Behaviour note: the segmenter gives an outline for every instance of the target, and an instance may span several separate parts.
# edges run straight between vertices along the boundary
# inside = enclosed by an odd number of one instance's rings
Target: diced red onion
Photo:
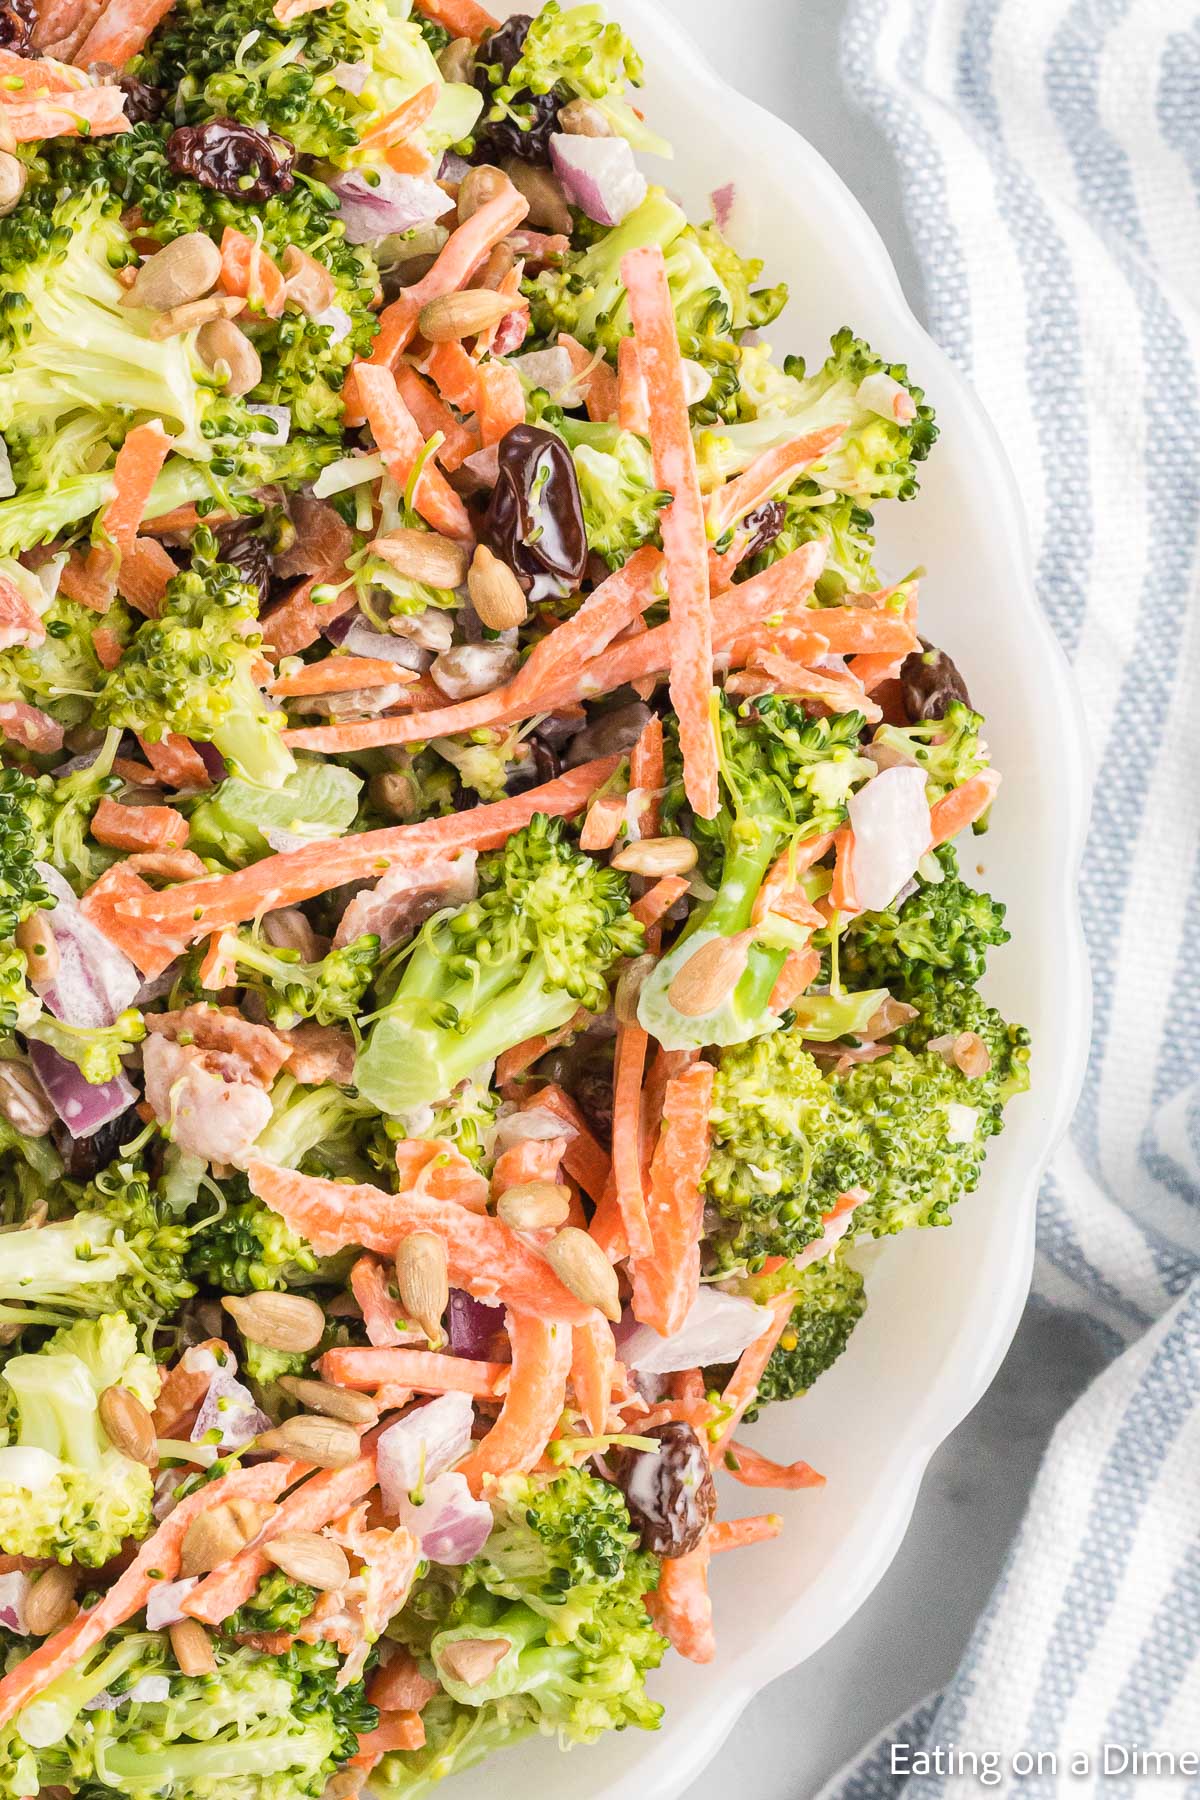
[[[609,227],[617,226],[645,199],[648,183],[637,167],[630,144],[621,137],[594,138],[556,132],[549,139],[551,161],[568,201],[578,206],[593,221]]]
[[[143,1010],[157,1000],[169,995],[181,971],[183,958],[177,958],[164,970],[158,975],[147,979],[139,989],[132,1004]]]
[[[376,631],[361,615],[352,615],[351,625],[342,641],[342,646],[352,654],[391,662],[400,667],[419,673],[424,672],[433,660],[431,653],[422,650],[410,640],[404,637]]]
[[[638,1324],[618,1345],[626,1366],[642,1373],[661,1374],[734,1361],[771,1323],[770,1311],[746,1299],[709,1286],[702,1286],[680,1330],[666,1339],[648,1325]]]
[[[214,1365],[214,1373],[190,1434],[190,1441],[203,1442],[214,1429],[220,1436],[213,1440],[221,1450],[241,1448],[272,1427],[275,1422],[258,1407],[250,1390],[235,1378],[233,1361],[223,1367]]]
[[[108,1026],[132,1002],[141,985],[141,978],[133,963],[82,912],[72,889],[62,876],[48,864],[37,863],[38,870],[57,902],[52,915],[52,927],[59,952],[59,967],[53,983],[39,990],[46,1007],[65,1023],[86,1027]]]
[[[487,1502],[473,1498],[464,1476],[446,1472],[423,1485],[420,1503],[414,1503],[408,1493],[402,1494],[397,1517],[420,1541],[422,1556],[431,1562],[447,1566],[462,1566],[477,1556],[489,1537],[493,1523],[493,1514]]]
[[[471,166],[466,160],[455,152],[448,149],[443,155],[438,172],[438,181],[460,182],[468,172]]]
[[[342,647],[355,621],[362,618],[356,609],[327,620],[321,627],[321,634],[325,639],[336,647]]]
[[[914,873],[930,842],[930,814],[925,792],[925,775],[919,768],[903,766],[883,770],[850,798],[848,810],[853,833],[852,873],[857,907],[864,912],[884,910]]]
[[[30,1576],[19,1571],[0,1575],[0,1627],[20,1635],[27,1635],[26,1608],[31,1586]]]
[[[355,62],[339,62],[332,71],[334,81],[342,90],[357,96],[361,94],[371,77],[371,64],[366,60]]]
[[[714,221],[719,231],[723,233],[727,230],[736,198],[736,185],[731,181],[714,190],[710,196]]]
[[[287,444],[289,438],[291,422],[291,410],[289,406],[266,403],[248,403],[246,410],[272,423],[247,435],[246,442],[279,445]]]
[[[338,199],[346,237],[352,243],[365,243],[396,233],[401,233],[442,216],[454,206],[454,201],[431,180],[409,174],[398,173],[385,166],[373,171],[379,178],[373,186],[359,172],[351,171],[337,174],[329,184]]]
[[[350,315],[342,307],[332,304],[312,316],[311,323],[320,326],[330,328],[330,342],[335,344],[340,342],[353,330],[353,322]]]
[[[504,1317],[500,1307],[477,1299],[464,1290],[451,1287],[447,1312],[447,1329],[451,1351],[457,1355],[473,1359],[484,1359],[488,1357],[492,1341]]]
[[[412,1491],[426,1486],[465,1455],[470,1446],[474,1411],[470,1395],[452,1391],[411,1412],[386,1429],[377,1441],[377,1464],[383,1508],[388,1517],[397,1517],[402,1500]]]
[[[531,352],[514,359],[513,364],[525,381],[535,388],[542,388],[548,391],[553,400],[565,407],[578,407],[582,402],[582,394],[574,384],[574,364],[565,348],[556,346]]]
[[[504,315],[497,327],[492,347],[493,354],[499,356],[511,355],[518,350],[528,334],[530,326],[530,316],[527,309],[516,309]]]
[[[105,1125],[120,1117],[138,1098],[137,1091],[123,1074],[106,1083],[89,1084],[75,1064],[62,1057],[47,1045],[32,1041],[29,1045],[29,1055],[38,1078],[51,1104],[73,1138],[77,1140],[92,1136]]]
[[[195,740],[189,740],[204,765],[206,773],[213,785],[217,785],[225,779],[228,772],[224,758],[212,743]]]

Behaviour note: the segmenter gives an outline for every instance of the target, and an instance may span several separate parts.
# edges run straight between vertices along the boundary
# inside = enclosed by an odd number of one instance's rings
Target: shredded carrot
[[[394,1150],[400,1190],[428,1199],[454,1203],[476,1212],[487,1211],[488,1184],[486,1178],[449,1139],[410,1138],[400,1141]]]
[[[91,836],[100,844],[127,851],[142,851],[180,848],[186,843],[190,828],[187,820],[176,810],[168,806],[132,806],[121,804],[106,794],[101,800],[93,813],[89,828]]]
[[[270,686],[269,692],[276,698],[288,698],[409,684],[417,679],[413,673],[390,661],[349,655],[331,655],[317,662],[308,664],[289,676],[277,678]]]
[[[931,810],[931,849],[951,839],[968,826],[975,823],[991,806],[1001,781],[999,771],[987,769],[973,776],[935,803]]]
[[[131,549],[144,516],[152,488],[159,475],[171,447],[171,441],[157,420],[135,427],[130,431],[118,452],[112,474],[113,494],[101,517],[101,532],[122,556]]]
[[[618,380],[616,373],[608,362],[589,353],[583,345],[569,333],[559,331],[557,343],[570,357],[578,391],[582,394],[589,419],[598,422],[609,422],[617,419],[619,403]]]
[[[569,1140],[564,1136],[543,1139],[521,1139],[511,1145],[497,1157],[491,1176],[491,1195],[494,1200],[511,1188],[531,1181],[558,1182],[560,1165]]]
[[[558,1084],[550,1083],[520,1101],[522,1111],[543,1108],[552,1112],[570,1127],[569,1141],[563,1159],[563,1167],[593,1201],[599,1201],[607,1185],[611,1169],[610,1159],[588,1126],[578,1107]]]
[[[804,1461],[797,1461],[787,1465],[779,1464],[746,1445],[734,1442],[725,1450],[721,1465],[742,1485],[753,1487],[767,1487],[788,1491],[825,1486],[825,1478]]]
[[[460,340],[434,346],[422,366],[447,401],[464,413],[473,413],[476,409],[478,367]]]
[[[486,1477],[532,1468],[544,1451],[562,1414],[573,1349],[573,1334],[566,1324],[509,1308],[506,1324],[512,1350],[510,1379],[498,1419],[484,1438],[457,1467],[477,1495]]]
[[[410,1751],[421,1749],[425,1743],[425,1729],[418,1712],[403,1710],[381,1710],[379,1724],[372,1730],[359,1734],[356,1754],[348,1760],[348,1768],[373,1768],[382,1756],[395,1750]]]
[[[449,30],[452,37],[466,37],[477,43],[489,33],[497,29],[499,22],[474,0],[417,0],[417,11]]]
[[[631,337],[623,337],[618,344],[617,392],[618,398],[617,418],[620,428],[643,437],[649,437],[650,425],[647,395],[636,342]]]
[[[443,468],[450,472],[460,466],[464,459],[480,447],[477,435],[459,420],[409,364],[401,363],[396,370],[397,387],[426,441],[440,433],[443,441],[436,454]],[[474,397],[467,410],[474,410]]]
[[[829,891],[829,902],[832,910],[847,915],[857,913],[858,907],[853,872],[854,838],[852,828],[847,825],[840,828],[834,835],[835,859],[832,884]]]
[[[644,837],[657,836],[660,828],[661,798],[665,785],[663,725],[660,716],[654,715],[647,723],[630,754],[630,789],[637,796],[639,836]]]
[[[478,365],[476,398],[477,416],[481,441],[484,446],[498,443],[509,430],[525,422],[525,392],[519,373],[511,364],[496,360],[482,362]]]
[[[369,127],[360,139],[360,146],[380,147],[393,145],[408,137],[422,125],[432,112],[437,102],[441,83],[431,82],[407,98]]]
[[[389,1277],[381,1259],[365,1254],[356,1260],[350,1272],[350,1289],[362,1312],[364,1326],[370,1344],[377,1348],[399,1347],[410,1341],[411,1335],[401,1329],[402,1308],[396,1291],[394,1277]]]
[[[512,354],[528,332],[528,302],[521,293],[524,263],[518,259],[494,285],[485,279],[483,285],[502,295],[509,297],[513,303],[512,310],[477,335],[472,355],[477,364],[485,357],[495,353],[495,346],[502,331],[507,334],[503,354]],[[520,332],[519,343],[508,342],[509,320],[514,320]],[[522,418],[515,423],[523,422],[524,408],[522,400]]]
[[[620,759],[613,755],[584,765],[525,793],[454,815],[352,835],[344,839],[312,844],[268,858],[226,876],[214,876],[158,894],[120,875],[121,864],[105,872],[83,898],[83,911],[125,950],[147,976],[158,973],[189,943],[255,916],[268,902],[273,908],[298,903],[350,881],[377,878],[399,862],[418,869],[435,858],[467,849],[496,849],[537,813],[566,818],[584,809],[590,794],[612,774]]]
[[[627,1242],[635,1258],[649,1259],[653,1252],[642,1173],[641,1134],[642,1128],[641,1095],[648,1044],[647,1034],[639,1025],[623,1023],[618,1025],[613,1082],[612,1168],[616,1184],[616,1195]]]
[[[598,797],[589,808],[580,833],[580,848],[593,853],[610,848],[614,845],[625,821],[625,796],[621,794],[605,794]]]
[[[777,1016],[787,1010],[797,998],[807,990],[817,978],[821,963],[820,953],[810,947],[803,950],[793,950],[788,953],[777,977],[768,1001],[768,1010]]]
[[[313,1245],[319,1255],[354,1243],[388,1256],[414,1231],[432,1231],[446,1243],[450,1282],[489,1302],[502,1301],[514,1309],[570,1324],[583,1322],[592,1312],[567,1289],[541,1257],[496,1219],[414,1194],[393,1195],[366,1184],[346,1185],[303,1175],[251,1159],[248,1172],[252,1191]]]
[[[137,741],[155,774],[165,785],[177,788],[206,788],[212,785],[203,759],[189,740],[179,734],[167,732],[159,742],[153,743],[139,736]]]
[[[658,1587],[646,1600],[651,1617],[679,1654],[694,1662],[709,1663],[715,1655],[711,1599],[708,1592],[707,1579],[710,1551],[706,1540],[696,1549],[681,1556],[661,1560]]]
[[[706,512],[709,536],[715,540],[765,501],[791,487],[799,475],[837,442],[846,430],[846,424],[835,424],[762,453],[735,479],[728,482],[707,499]]]
[[[753,1401],[760,1379],[791,1315],[795,1296],[787,1290],[767,1303],[773,1318],[762,1333],[743,1352],[722,1395],[723,1418],[711,1450],[713,1459],[722,1454],[725,1442],[730,1439],[745,1412]]]
[[[121,90],[113,84],[102,83],[61,94],[53,94],[37,99],[24,99],[11,95],[0,100],[0,120],[7,142],[14,145],[59,137],[90,137],[123,133],[130,128],[124,113],[124,100]]]
[[[630,910],[633,916],[643,924],[648,934],[658,926],[662,919],[683,895],[689,891],[689,881],[683,876],[667,876],[659,879],[647,893],[632,903]]]
[[[443,1353],[403,1347],[378,1347],[370,1348],[337,1348],[326,1352],[319,1362],[322,1377],[335,1385],[369,1393],[390,1385],[399,1385],[419,1393],[434,1394],[457,1391],[492,1400],[502,1392],[509,1375],[509,1365],[499,1362],[478,1361]]]
[[[154,537],[136,536],[122,556],[115,576],[117,592],[141,613],[153,619],[159,615],[169,582],[178,575],[179,569],[164,547]]]
[[[286,279],[283,272],[256,239],[231,226],[225,226],[221,241],[221,286],[228,295],[243,297],[252,311],[273,319],[281,315],[286,303]]]
[[[122,646],[115,633],[106,627],[100,626],[91,630],[90,635],[95,655],[101,667],[108,671],[115,669],[121,660]]]
[[[550,1050],[564,1043],[587,1024],[592,1015],[582,1006],[566,1023],[553,1032],[540,1034],[504,1051],[497,1060],[495,1078],[497,1088],[503,1091]]]
[[[94,63],[107,63],[120,70],[143,47],[157,26],[171,9],[174,0],[111,0],[76,53],[74,59],[82,69]]]
[[[379,316],[379,329],[368,360],[375,366],[391,368],[416,334],[420,311],[430,300],[463,288],[484,256],[526,216],[529,203],[511,185],[490,200],[453,231],[428,273],[418,282],[407,288]]]
[[[111,555],[104,553],[94,559],[73,547],[59,574],[59,592],[65,597],[102,615],[109,610],[115,594],[113,562]]]
[[[400,394],[391,371],[371,364],[359,363],[352,376],[357,402],[364,412],[389,473],[401,488],[406,485],[426,445],[415,419]],[[413,495],[416,509],[435,530],[457,539],[473,541],[472,524],[463,504],[431,459],[424,464]]]
[[[538,693],[565,673],[599,657],[625,627],[640,617],[657,598],[665,561],[661,553],[648,546],[638,550],[620,569],[607,576],[584,601],[575,613],[537,642],[512,685],[513,693]]]
[[[649,1221],[651,1250],[646,1257],[639,1254],[630,1236],[635,1317],[667,1337],[679,1330],[698,1294],[704,1203],[700,1185],[709,1155],[709,1116],[715,1070],[711,1064],[700,1062],[667,1083],[662,1111],[662,1128],[650,1167]]]
[[[573,1328],[572,1358],[570,1376],[576,1402],[590,1429],[597,1436],[605,1432],[616,1361],[616,1346],[612,1328],[608,1321],[598,1314],[593,1320]]]
[[[368,1701],[382,1711],[410,1711],[418,1713],[440,1690],[440,1683],[421,1674],[413,1655],[399,1649],[387,1663],[377,1667],[367,1681]]]
[[[716,1522],[710,1529],[706,1546],[712,1555],[739,1548],[748,1547],[778,1537],[783,1529],[783,1520],[779,1514],[765,1514],[729,1521]]]
[[[207,991],[220,993],[224,988],[235,985],[236,971],[235,949],[236,941],[232,934],[219,932],[212,934],[198,970],[199,985]]]

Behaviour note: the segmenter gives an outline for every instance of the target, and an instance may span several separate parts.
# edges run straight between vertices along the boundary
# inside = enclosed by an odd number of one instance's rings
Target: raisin
[[[24,55],[29,50],[33,27],[37,18],[37,12],[32,0],[5,0],[0,6],[0,47],[16,54]]]
[[[560,437],[538,427],[520,424],[507,432],[498,444],[498,475],[483,522],[483,540],[512,569],[531,603],[568,596],[579,587],[587,563],[588,549],[578,482],[570,451]]]
[[[485,98],[484,112],[474,134],[476,160],[495,161],[499,155],[510,155],[535,163],[549,163],[549,138],[556,130],[561,100],[554,90],[540,96],[522,88],[508,103],[511,112],[498,119],[489,119],[494,88],[505,85],[520,57],[532,20],[530,15],[514,14],[479,47],[473,81]]]
[[[157,121],[164,110],[167,98],[167,90],[144,83],[134,76],[120,73],[117,77],[117,84],[125,96],[125,115],[132,125]]]
[[[256,591],[260,610],[270,597],[272,573],[272,561],[267,545],[251,524],[240,521],[217,530],[221,560],[236,569],[241,579]]]
[[[124,1144],[130,1142],[142,1128],[136,1113],[132,1108],[81,1139],[73,1137],[64,1125],[54,1124],[51,1135],[63,1161],[65,1175],[75,1180],[86,1180],[92,1178],[112,1162]]]
[[[742,522],[742,527],[751,533],[744,552],[744,560],[748,560],[770,545],[778,537],[786,521],[786,506],[781,500],[767,501],[746,515]]]
[[[921,650],[910,653],[902,664],[900,674],[904,707],[911,724],[944,718],[952,702],[960,702],[969,707],[971,703],[966,685],[956,665],[946,653],[922,638]]]
[[[167,143],[167,157],[173,171],[233,199],[260,204],[293,188],[295,149],[287,139],[226,119],[214,119],[199,125],[180,127],[173,132]]]
[[[662,1558],[680,1557],[698,1547],[714,1517],[718,1499],[707,1452],[694,1428],[684,1422],[671,1422],[653,1427],[643,1435],[660,1440],[659,1452],[624,1450],[612,1453],[608,1461],[625,1496],[633,1527],[640,1532],[643,1547]]]

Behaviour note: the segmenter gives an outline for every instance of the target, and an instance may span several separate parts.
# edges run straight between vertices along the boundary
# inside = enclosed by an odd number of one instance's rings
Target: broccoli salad
[[[668,1651],[703,1664],[716,1656],[710,1559],[778,1536],[781,1516],[738,1506],[737,1484],[815,1504],[802,1405],[789,1409],[797,1460],[773,1462],[752,1441],[763,1408],[804,1395],[849,1348],[869,1298],[872,1241],[949,1222],[1028,1076],[1029,1039],[979,992],[989,952],[1008,941],[1004,907],[963,879],[963,833],[985,831],[1000,780],[955,660],[920,634],[919,574],[879,566],[874,508],[912,500],[937,427],[919,386],[846,328],[815,363],[773,350],[787,296],[731,238],[732,189],[697,224],[670,195],[670,149],[636,103],[643,67],[629,37],[590,2],[499,19],[463,0],[0,0],[0,1800],[51,1792],[94,1800],[414,1800],[486,1756],[539,1733],[568,1747],[661,1721],[653,1673]]]

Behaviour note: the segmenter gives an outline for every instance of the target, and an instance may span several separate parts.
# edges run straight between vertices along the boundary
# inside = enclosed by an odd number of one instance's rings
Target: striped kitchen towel
[[[840,1800],[974,1795],[1200,1797],[1200,1083],[1200,14],[1192,0],[851,0],[844,36],[844,73],[853,95],[886,132],[900,167],[934,335],[975,383],[1006,444],[1029,510],[1040,598],[1074,666],[1090,728],[1097,787],[1080,892],[1096,997],[1094,1041],[1080,1110],[1042,1190],[1036,1288],[1049,1303],[1087,1311],[1111,1347],[1112,1363],[1058,1427],[1007,1566],[954,1681],[832,1785]]]

